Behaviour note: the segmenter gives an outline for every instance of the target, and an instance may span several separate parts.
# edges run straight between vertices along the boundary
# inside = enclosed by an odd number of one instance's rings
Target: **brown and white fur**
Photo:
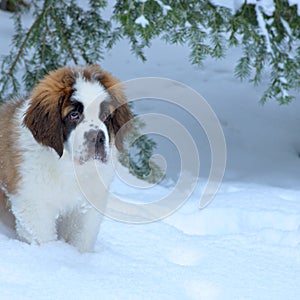
[[[27,98],[3,103],[0,108],[0,219],[14,225],[18,236],[23,241],[40,244],[58,239],[62,239],[75,246],[81,251],[92,251],[96,240],[101,220],[101,215],[85,198],[78,185],[74,169],[74,164],[79,168],[83,167],[88,173],[89,165],[97,163],[101,174],[108,187],[114,176],[111,153],[112,148],[122,149],[122,138],[130,126],[131,113],[119,82],[108,73],[100,69],[97,64],[84,67],[65,67],[51,72],[38,83]],[[103,187],[99,198],[104,204],[107,196],[107,189]],[[116,134],[120,130],[123,134]]]

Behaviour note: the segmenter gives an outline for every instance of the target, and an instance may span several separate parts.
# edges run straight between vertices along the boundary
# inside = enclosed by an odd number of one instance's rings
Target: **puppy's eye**
[[[74,111],[72,112],[68,115],[70,120],[78,120],[80,117],[80,113],[78,111]]]

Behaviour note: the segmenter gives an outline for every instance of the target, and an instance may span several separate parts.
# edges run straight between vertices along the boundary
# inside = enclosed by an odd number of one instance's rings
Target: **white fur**
[[[103,122],[99,122],[99,109],[100,103],[106,99],[108,95],[104,89],[100,85],[86,80],[79,76],[74,86],[76,90],[72,97],[72,99],[79,101],[84,104],[84,120],[77,126],[76,130],[72,132],[69,142],[73,147],[74,159],[78,161],[82,155],[85,150],[84,147],[85,142],[84,137],[84,133],[89,131],[90,129],[101,130],[105,133],[106,142],[105,145],[106,151],[109,155],[109,136],[105,125]]]
[[[37,143],[28,128],[22,126],[22,119],[28,105],[28,101],[18,112],[19,127],[18,125],[19,135],[18,146],[22,154],[22,162],[19,168],[21,178],[17,195],[10,195],[12,210],[16,218],[16,229],[20,239],[30,243],[40,244],[62,238],[82,251],[91,251],[96,240],[102,216],[94,207],[87,202],[82,192],[82,184],[90,184],[95,172],[94,162],[90,161],[86,164],[75,166],[80,177],[81,188],[77,181],[72,158],[73,153],[76,157],[76,145],[82,144],[82,133],[92,124],[103,130],[108,140],[108,135],[105,125],[98,119],[100,102],[104,100],[107,95],[99,84],[85,81],[80,77],[75,86],[76,91],[74,98],[83,103],[86,109],[96,99],[98,110],[84,111],[86,122],[78,126],[71,135],[70,139],[65,147],[61,159],[53,149]],[[103,205],[107,196],[107,189],[113,177],[113,168],[110,160],[105,164],[99,164],[98,171],[105,180],[105,185],[100,186],[96,196],[100,197]],[[78,131],[79,143],[75,142]],[[74,154],[72,151],[74,142]],[[93,189],[94,185],[88,188]]]

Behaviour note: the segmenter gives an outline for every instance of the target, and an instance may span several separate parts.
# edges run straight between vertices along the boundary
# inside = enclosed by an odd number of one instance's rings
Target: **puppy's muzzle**
[[[95,160],[98,160],[106,164],[108,155],[107,150],[107,146],[108,142],[105,135],[104,131],[100,130],[92,129],[85,133],[85,138],[88,150],[90,154],[90,156],[93,156]]]

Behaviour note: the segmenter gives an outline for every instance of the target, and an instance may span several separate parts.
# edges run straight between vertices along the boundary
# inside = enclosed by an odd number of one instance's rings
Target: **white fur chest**
[[[26,201],[29,206],[32,205],[32,201],[41,203],[34,203],[38,207],[42,206],[48,210],[58,213],[62,213],[71,209],[79,205],[85,201],[78,187],[70,154],[65,151],[64,155],[60,159],[53,149],[41,145],[36,142],[27,128],[22,127],[19,141],[18,141],[21,152],[21,159],[22,163],[19,166],[19,172],[21,179],[19,183],[19,187],[18,194],[10,197],[11,200],[16,206],[18,201]]]
[[[53,149],[41,145],[36,142],[27,128],[20,127],[21,134],[18,142],[22,153],[22,162],[19,166],[20,179],[18,193],[10,196],[12,211],[16,218],[16,227],[18,234],[21,239],[31,243],[35,242],[39,244],[60,238],[74,245],[81,251],[89,251],[93,248],[97,235],[102,216],[85,198],[84,191],[89,191],[88,196],[93,197],[97,197],[103,202],[102,207],[105,207],[109,185],[113,178],[114,174],[111,160],[106,164],[98,169],[94,168],[94,162],[92,161],[76,168],[73,162],[71,153],[66,149],[60,159],[57,154]],[[96,176],[99,172],[106,184],[102,184]]]

